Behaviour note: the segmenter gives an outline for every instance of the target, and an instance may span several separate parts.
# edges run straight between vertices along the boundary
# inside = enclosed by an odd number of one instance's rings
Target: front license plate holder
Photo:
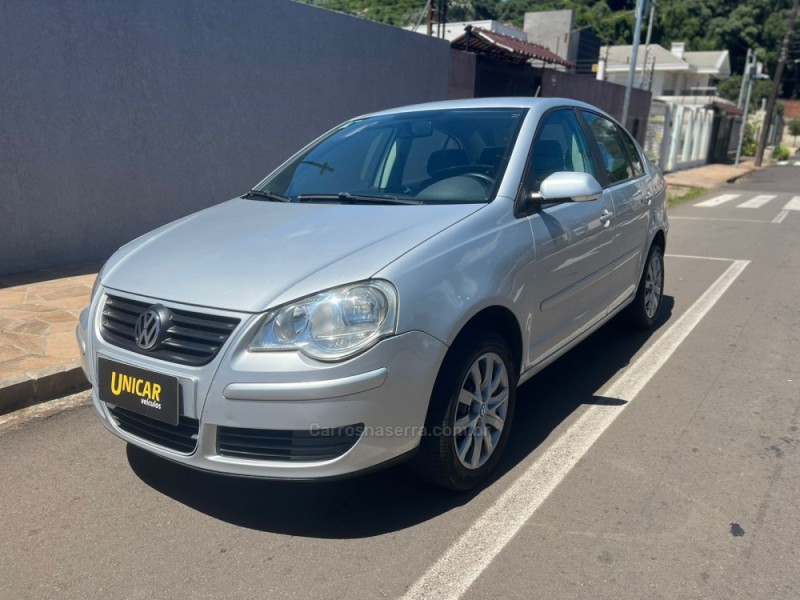
[[[179,422],[179,393],[180,387],[178,378],[103,358],[98,356],[98,393],[100,400],[162,422],[177,426]]]

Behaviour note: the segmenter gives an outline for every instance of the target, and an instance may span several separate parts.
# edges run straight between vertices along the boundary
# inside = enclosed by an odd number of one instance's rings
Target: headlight
[[[386,281],[377,280],[351,284],[326,291],[281,307],[267,313],[263,324],[251,342],[249,349],[253,351],[274,351],[299,350],[308,356],[320,360],[332,361],[344,359],[363,351],[372,346],[380,340],[396,332],[397,310],[397,293],[394,287]]]
[[[105,267],[107,263],[104,263],[99,271],[93,284],[91,292],[90,301],[94,299],[96,293],[101,283],[101,281],[104,271]]]

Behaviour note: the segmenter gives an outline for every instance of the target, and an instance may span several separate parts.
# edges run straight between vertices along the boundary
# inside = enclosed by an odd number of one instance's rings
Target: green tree
[[[800,118],[796,117],[788,121],[788,126],[789,132],[793,137],[793,146],[797,147],[796,139],[799,134],[800,136]]]
[[[733,102],[737,103],[742,81],[742,76],[738,74],[734,74],[728,78],[723,80],[717,84],[717,94],[721,97]]]
[[[498,12],[499,4],[499,0],[449,0],[448,5],[448,20],[453,21],[462,21],[494,19]]]
[[[735,74],[730,77],[720,82],[717,86],[717,91],[718,95],[732,102],[737,102],[742,79],[741,75]],[[755,110],[759,108],[762,100],[768,97],[771,91],[772,82],[768,80],[757,80],[753,82],[753,87],[751,93],[750,106],[751,110]]]
[[[732,73],[743,72],[747,48],[756,49],[767,74],[774,73],[787,25],[792,0],[658,0],[652,41],[668,48],[673,41],[687,42],[686,50],[729,50]],[[588,28],[595,32],[604,44],[631,44],[636,0],[448,0],[448,20],[492,19],[522,27],[526,12],[562,9],[574,9],[576,29]],[[425,0],[301,0],[315,5],[390,24],[401,26],[417,22],[423,14]],[[754,105],[762,97],[760,84],[754,87]],[[794,74],[792,69],[786,69],[783,82],[791,82]],[[736,85],[732,82],[724,86],[728,99]],[[800,51],[789,58],[800,57]]]

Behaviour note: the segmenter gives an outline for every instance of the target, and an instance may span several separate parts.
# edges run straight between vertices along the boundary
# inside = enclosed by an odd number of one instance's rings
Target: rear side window
[[[609,180],[612,184],[623,181],[634,177],[634,170],[624,146],[623,136],[612,121],[593,113],[582,112],[598,145],[603,164],[607,173]]]
[[[624,131],[619,131],[631,162],[635,178],[641,176],[644,172],[644,170],[639,152],[632,138]]]

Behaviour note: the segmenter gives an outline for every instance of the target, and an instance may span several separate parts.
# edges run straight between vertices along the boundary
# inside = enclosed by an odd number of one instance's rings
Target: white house
[[[686,52],[684,42],[673,42],[670,51],[657,44],[651,44],[647,50],[644,45],[640,45],[637,55],[635,86],[649,88],[655,98],[680,96],[687,97],[704,97],[701,102],[708,102],[707,96],[716,96],[715,82],[731,76],[729,50]],[[624,85],[627,81],[631,57],[631,45],[626,45],[602,47],[600,55],[601,60],[606,59],[598,79],[604,70],[606,80]]]
[[[736,116],[740,109],[716,95],[716,82],[731,75],[729,50],[686,52],[684,42],[673,42],[669,50],[657,44],[641,45],[637,54],[634,86],[652,91],[653,96],[645,144],[645,151],[666,171],[701,165],[707,162],[712,147],[716,150],[714,134],[714,119],[727,115]],[[631,61],[631,45],[601,47],[598,78],[625,85],[628,78]],[[738,136],[740,120],[733,123]]]
[[[461,36],[465,33],[465,27],[469,25],[488,31],[527,41],[528,37],[524,31],[515,28],[498,22],[493,20],[474,20],[476,21],[458,22],[449,22],[445,23],[444,39],[451,41]],[[413,26],[409,26],[402,28],[420,33],[427,33],[427,25],[424,22],[417,27]],[[433,31],[434,37],[437,33],[437,24],[433,23]]]

